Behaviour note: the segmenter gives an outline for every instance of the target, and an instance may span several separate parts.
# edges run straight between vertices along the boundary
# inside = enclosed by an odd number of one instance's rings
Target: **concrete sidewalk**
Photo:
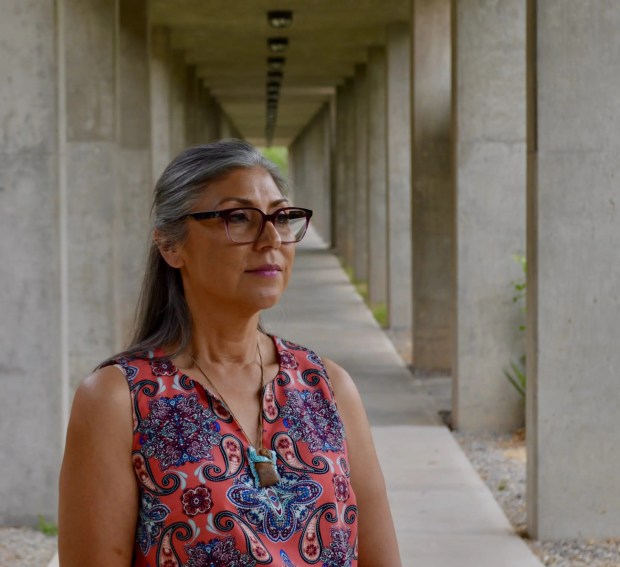
[[[542,565],[515,533],[499,506],[448,430],[440,424],[434,402],[420,382],[414,380],[384,332],[379,327],[341,268],[337,259],[315,234],[308,234],[299,246],[296,264],[291,284],[279,306],[264,314],[263,321],[268,331],[309,347],[339,363],[351,373],[361,393],[371,422],[376,445],[387,483],[404,567],[538,567]]]

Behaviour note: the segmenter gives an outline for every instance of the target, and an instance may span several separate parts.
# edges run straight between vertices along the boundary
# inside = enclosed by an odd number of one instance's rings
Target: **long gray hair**
[[[287,181],[277,167],[267,159],[251,144],[237,139],[224,139],[219,141],[189,148],[177,156],[167,167],[155,185],[152,209],[152,228],[158,231],[161,247],[177,246],[183,243],[187,235],[187,224],[184,215],[191,213],[211,181],[239,168],[263,167],[270,175],[283,196],[288,193]],[[185,349],[191,341],[192,321],[185,297],[179,270],[168,265],[160,253],[157,244],[151,240],[145,272],[135,318],[134,331],[129,347],[120,356],[139,356],[143,353],[163,347],[174,347],[174,352],[166,353],[172,357]]]

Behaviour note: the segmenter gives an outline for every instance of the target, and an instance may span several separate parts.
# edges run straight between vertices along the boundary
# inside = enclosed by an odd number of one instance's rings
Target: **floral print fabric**
[[[280,364],[278,376],[266,385],[263,400],[263,445],[275,451],[281,482],[266,488],[255,488],[247,457],[247,442],[238,425],[217,397],[176,369],[162,352],[148,353],[142,358],[116,360],[128,380],[132,397],[134,420],[133,462],[141,495],[133,565],[139,567],[250,567],[265,565],[284,567],[314,565],[325,567],[353,567],[357,565],[357,509],[355,495],[350,484],[346,439],[329,380],[320,358],[308,349],[274,337]]]

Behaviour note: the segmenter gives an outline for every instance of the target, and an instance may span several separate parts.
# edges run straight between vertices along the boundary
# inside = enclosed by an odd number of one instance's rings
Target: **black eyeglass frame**
[[[264,229],[266,222],[271,222],[275,225],[276,217],[283,212],[292,210],[299,211],[303,211],[305,215],[305,226],[299,237],[295,240],[281,240],[282,244],[296,243],[302,240],[307,231],[313,211],[309,209],[298,207],[286,207],[280,208],[272,213],[268,214],[255,207],[237,207],[215,211],[210,211],[189,213],[183,216],[180,220],[191,217],[197,220],[206,220],[216,218],[220,218],[224,221],[226,233],[229,240],[235,244],[252,244],[258,241]],[[232,239],[229,232],[228,224],[229,218],[235,211],[252,210],[261,213],[261,223],[254,240],[239,242]]]

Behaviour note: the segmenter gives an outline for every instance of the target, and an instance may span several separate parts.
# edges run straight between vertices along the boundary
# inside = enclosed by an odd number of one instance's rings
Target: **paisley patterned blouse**
[[[141,495],[133,563],[134,567],[251,567],[263,565],[286,567],[317,565],[324,567],[353,567],[357,565],[357,505],[350,482],[345,433],[335,402],[330,382],[320,358],[313,351],[273,336],[279,357],[279,373],[266,387],[263,398],[263,446],[276,451],[280,483],[266,488],[256,488],[249,468],[245,436],[218,397],[182,373],[159,351],[142,358],[120,359],[115,362],[129,381],[132,398],[134,426],[133,463]]]

